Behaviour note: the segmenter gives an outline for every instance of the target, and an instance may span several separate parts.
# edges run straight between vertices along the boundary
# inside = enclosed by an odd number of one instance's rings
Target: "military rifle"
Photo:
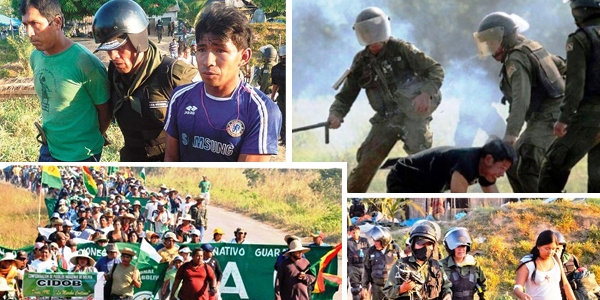
[[[329,142],[329,130],[330,126],[328,121],[324,121],[326,122],[322,122],[297,128],[292,129],[292,133],[297,132],[305,131],[317,128],[324,127],[325,129],[325,143],[328,144]]]
[[[423,287],[425,283],[425,279],[421,275],[420,273],[411,270],[405,266],[402,268],[398,267],[398,270],[394,277],[397,279],[402,279],[404,282],[409,280],[417,284],[414,288],[408,292],[411,299],[422,299],[420,292]]]

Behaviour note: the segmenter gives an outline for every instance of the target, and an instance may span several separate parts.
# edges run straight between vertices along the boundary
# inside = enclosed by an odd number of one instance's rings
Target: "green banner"
[[[274,295],[274,290],[275,274],[274,265],[279,254],[288,247],[279,245],[267,245],[253,244],[243,245],[219,243],[217,244],[212,244],[215,248],[213,253],[215,258],[219,261],[223,274],[223,276],[220,288],[222,299],[226,300],[249,299],[273,299]],[[306,258],[312,263],[316,262],[332,248],[331,246],[313,248],[305,254]],[[334,260],[331,265],[330,273],[337,274],[337,260]],[[186,244],[191,249],[199,247],[199,244]]]
[[[251,299],[271,299],[274,295],[274,284],[275,278],[274,265],[279,254],[288,247],[280,245],[268,245],[254,244],[242,245],[222,243],[211,244],[216,248],[213,253],[215,258],[219,261],[223,274],[220,290],[223,300]],[[142,279],[142,288],[135,290],[136,294],[134,298],[141,296],[150,296],[156,294],[160,285],[164,278],[164,273],[167,267],[167,263],[157,264],[147,260],[139,261],[137,255],[131,263],[139,267]],[[333,248],[329,246],[313,248],[304,255],[313,264]],[[78,245],[78,249],[86,249],[95,260],[106,254],[104,249],[92,243]],[[117,243],[119,248],[128,247],[139,253],[140,244],[122,243]],[[337,259],[334,259],[327,269],[327,273],[337,274]],[[201,244],[184,244],[191,249],[199,248]]]
[[[14,249],[6,248],[0,246],[0,256],[3,257],[6,253],[10,252],[14,254],[16,257],[17,252],[20,251],[24,251],[28,253],[32,252],[34,247],[32,246],[23,247],[18,249]]]
[[[274,282],[275,278],[274,265],[279,254],[286,249],[286,246],[253,244],[243,245],[218,243],[212,244],[215,248],[214,257],[218,260],[222,270],[223,276],[220,288],[222,299],[227,300],[250,299],[273,299]],[[140,271],[143,286],[135,291],[134,299],[150,299],[155,295],[163,282],[168,263],[159,264],[152,260],[140,250],[140,244],[124,243],[116,243],[120,249],[127,247],[139,254],[133,259],[132,264],[137,266]],[[105,249],[93,243],[78,244],[78,250],[85,249],[96,261],[107,254]],[[333,247],[314,247],[304,255],[311,263],[315,263]],[[333,259],[327,268],[325,273],[338,274],[338,259]],[[19,250],[32,251],[32,246],[14,250],[0,247],[0,254],[7,252],[15,253]],[[202,244],[184,244],[192,249],[198,248]],[[327,285],[328,289],[337,287]],[[85,273],[67,273],[71,274],[87,274]]]
[[[127,247],[138,253],[132,261],[131,264],[136,266],[139,269],[142,282],[142,287],[134,289],[135,295],[134,299],[151,299],[153,295],[155,295],[161,287],[161,284],[157,284],[163,282],[166,271],[168,267],[168,263],[158,263],[151,259],[140,250],[140,244],[132,243],[116,243],[119,249]],[[85,249],[91,257],[97,260],[106,255],[105,249],[93,243],[78,244],[78,250]]]
[[[94,289],[97,279],[97,273],[87,273],[83,272],[71,273],[47,273],[25,272],[25,275],[23,285],[23,292],[25,297],[33,296],[60,297],[86,296],[94,294]]]

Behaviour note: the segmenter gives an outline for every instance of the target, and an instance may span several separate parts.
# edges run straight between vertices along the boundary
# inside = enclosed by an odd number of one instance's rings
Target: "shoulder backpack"
[[[107,281],[104,286],[104,300],[110,300],[111,296],[110,298],[112,288],[113,280],[113,275],[117,265],[119,265],[115,262],[110,272],[110,277]]]
[[[575,269],[567,278],[577,300],[589,300],[588,292],[584,284],[584,278],[589,277],[589,271],[585,269],[579,270],[579,264],[577,260],[574,256],[571,256],[572,261]]]

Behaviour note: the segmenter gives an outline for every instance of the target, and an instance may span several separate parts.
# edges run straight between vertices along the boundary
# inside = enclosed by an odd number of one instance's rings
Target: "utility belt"
[[[465,290],[467,291],[462,291],[454,292],[453,290],[453,299],[460,298],[464,298],[473,299],[474,291],[473,291]]]
[[[127,132],[126,135],[124,131],[125,148],[144,148],[147,157],[152,157],[160,155],[164,153],[166,148],[166,133],[162,130],[157,137],[156,130],[143,130],[145,131],[131,132]]]

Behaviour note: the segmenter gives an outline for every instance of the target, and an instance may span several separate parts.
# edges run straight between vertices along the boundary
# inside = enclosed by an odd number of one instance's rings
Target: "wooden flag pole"
[[[40,190],[38,202],[38,227],[41,227],[41,206],[42,198],[45,192],[44,188],[42,187],[41,186]]]

